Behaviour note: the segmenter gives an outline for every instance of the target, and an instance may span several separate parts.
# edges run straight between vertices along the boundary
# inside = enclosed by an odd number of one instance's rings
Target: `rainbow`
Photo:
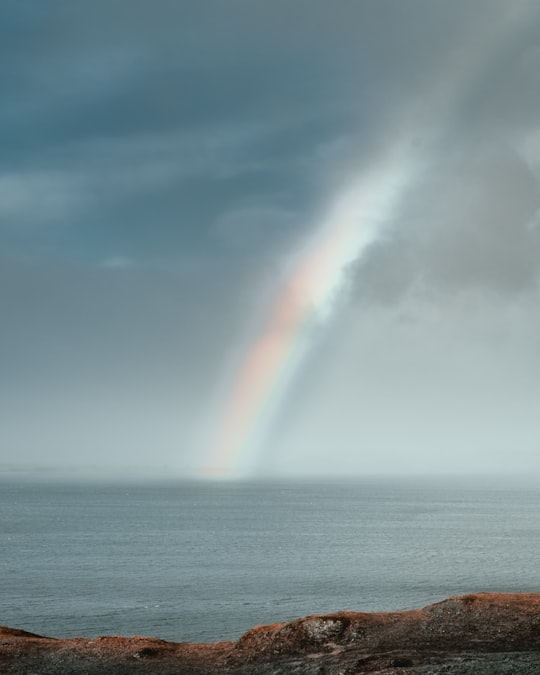
[[[253,468],[245,463],[261,446],[289,386],[309,351],[313,328],[331,317],[340,291],[345,283],[347,269],[380,234],[382,226],[394,215],[402,196],[420,172],[406,144],[401,147],[395,147],[379,165],[348,187],[332,207],[277,296],[266,324],[244,358],[215,430],[206,466],[202,473],[218,476],[240,475]]]
[[[310,350],[314,328],[331,317],[336,307],[336,300],[344,286],[349,265],[360,259],[370,244],[380,237],[386,224],[394,220],[405,196],[415,187],[430,164],[430,156],[426,148],[437,146],[437,133],[451,125],[452,118],[461,103],[471,96],[475,85],[486,68],[510,40],[519,38],[520,32],[538,10],[534,2],[524,1],[510,6],[501,1],[489,22],[474,25],[455,51],[436,70],[436,78],[426,83],[426,91],[401,116],[400,127],[387,131],[392,143],[379,153],[379,159],[359,175],[340,193],[315,231],[314,235],[283,284],[266,322],[242,360],[219,414],[200,474],[226,477],[246,475],[253,471],[277,412],[294,378]],[[428,129],[430,134],[422,152],[410,141],[415,129],[420,129],[424,138]]]

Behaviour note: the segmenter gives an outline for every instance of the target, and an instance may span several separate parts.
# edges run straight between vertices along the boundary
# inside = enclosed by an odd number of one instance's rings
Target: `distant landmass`
[[[122,675],[140,674],[183,675],[207,675],[220,673],[238,675],[355,675],[365,673],[416,675],[443,673],[447,675],[538,675],[540,671],[540,594],[506,594],[482,593],[451,598],[418,610],[399,612],[371,613],[344,612],[310,616],[289,622],[255,627],[244,634],[238,641],[209,644],[173,643],[155,638],[135,637],[111,637],[63,639],[39,636],[22,630],[0,627],[0,672],[13,675],[47,674]]]

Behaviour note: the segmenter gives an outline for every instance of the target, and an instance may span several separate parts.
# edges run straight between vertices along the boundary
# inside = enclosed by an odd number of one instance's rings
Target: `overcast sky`
[[[313,328],[308,354],[281,395],[275,414],[249,455],[248,470],[260,475],[539,471],[540,467],[540,316],[538,311],[540,254],[540,6],[531,0],[95,0],[3,0],[0,10],[0,465],[82,468],[86,470],[130,468],[188,476],[208,460],[206,447],[237,368],[310,238],[341,194],[378,167],[384,184],[395,148],[407,149],[407,182],[378,225],[377,236],[347,265],[330,313]]]

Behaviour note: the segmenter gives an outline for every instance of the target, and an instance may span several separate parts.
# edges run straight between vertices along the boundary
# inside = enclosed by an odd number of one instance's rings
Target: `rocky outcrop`
[[[95,639],[53,639],[7,628],[0,628],[0,673],[19,675],[63,675],[67,673],[90,675],[125,675],[132,674],[195,675],[226,673],[237,675],[354,675],[363,673],[398,674],[509,674],[538,675],[540,671],[540,594],[475,594],[452,598],[419,610],[391,613],[366,613],[342,612],[321,616],[312,616],[284,623],[256,627],[244,634],[238,641],[209,644],[174,643],[152,638],[103,637]]]

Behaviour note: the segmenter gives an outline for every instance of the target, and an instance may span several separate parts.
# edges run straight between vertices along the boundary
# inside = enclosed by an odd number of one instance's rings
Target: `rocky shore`
[[[113,637],[62,639],[39,636],[20,630],[0,626],[0,673],[7,675],[132,675],[207,675],[221,673],[235,675],[353,675],[366,673],[414,675],[454,675],[540,674],[540,594],[474,594],[451,598],[418,610],[389,613],[340,612],[321,616],[311,616],[289,622],[256,627],[244,634],[238,641],[209,644],[173,643],[154,638],[134,637]]]

